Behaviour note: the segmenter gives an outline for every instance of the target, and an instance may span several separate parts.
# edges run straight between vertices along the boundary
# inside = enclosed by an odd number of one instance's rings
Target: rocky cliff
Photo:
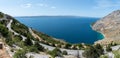
[[[120,42],[120,10],[116,10],[118,11],[114,11],[106,16],[99,20],[94,24],[92,28],[97,31],[103,34],[105,37],[104,39],[97,42],[98,43],[103,43],[101,44],[105,43],[103,44],[109,44],[111,42],[118,42],[116,43]]]

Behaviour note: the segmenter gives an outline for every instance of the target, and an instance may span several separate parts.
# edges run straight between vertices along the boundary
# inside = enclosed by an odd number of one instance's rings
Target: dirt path
[[[33,32],[31,28],[29,28],[29,32],[31,33],[33,37],[39,39],[41,42],[42,40],[42,38],[38,36],[38,35]]]

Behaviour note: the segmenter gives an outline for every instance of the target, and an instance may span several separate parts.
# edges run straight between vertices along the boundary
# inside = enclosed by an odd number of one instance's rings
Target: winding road
[[[61,51],[68,51],[66,52],[70,55],[78,56],[79,54],[79,57],[84,58],[82,55],[82,52],[83,54],[84,50],[73,50],[60,48]],[[53,47],[45,44],[40,43],[40,45],[41,45],[46,49],[50,50],[51,51],[57,47]],[[29,28],[29,32],[35,37],[37,36],[38,38],[38,35],[33,32],[31,28]]]
[[[70,55],[78,56],[79,55],[79,57],[83,58],[82,53],[84,52],[84,50],[69,50],[69,49],[62,49],[62,48],[60,48],[61,51],[67,51],[67,52]],[[6,26],[9,30],[10,31],[14,33],[14,35],[20,35],[22,37],[23,41],[26,39],[28,39],[26,37],[14,31],[11,27],[11,24],[14,21],[12,19],[10,19],[10,22],[7,24],[7,26]],[[50,51],[56,48],[48,45],[46,45],[41,43],[39,44],[42,45],[46,49],[50,50]],[[41,37],[39,37],[37,34],[34,33],[31,28],[29,28],[29,31],[33,36],[36,37],[41,40]],[[9,51],[7,52],[10,54],[11,57],[14,54]],[[7,50],[9,50],[9,48],[8,47],[6,47],[7,48]],[[46,57],[46,55],[44,55],[44,57]],[[31,53],[28,53],[28,54],[31,54]],[[40,56],[40,55],[39,56]],[[43,56],[43,55],[42,55]]]
[[[13,30],[12,31],[11,24],[13,21],[12,19],[11,19],[7,26],[7,27],[9,30],[10,31],[14,33],[14,35],[20,35],[22,37],[23,41],[28,38],[26,38],[26,37],[18,33]]]

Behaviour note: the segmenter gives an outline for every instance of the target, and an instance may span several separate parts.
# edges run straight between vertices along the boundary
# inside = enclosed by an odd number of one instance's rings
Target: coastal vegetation
[[[59,48],[55,48],[54,50],[48,52],[48,54],[49,54],[54,58],[57,56],[62,56],[60,54],[62,53],[60,49]]]
[[[63,51],[62,54],[64,55],[68,55],[67,51]]]
[[[65,42],[61,40],[54,39],[54,38],[43,33],[35,31],[34,29],[33,31],[34,33],[38,35],[38,36],[42,38],[42,41],[39,42],[52,46],[56,47],[63,48],[71,49],[72,44]],[[13,23],[11,24],[11,28],[16,32],[20,34],[26,36],[24,37],[30,38],[26,40],[28,40],[32,39],[37,41],[38,40],[34,38],[30,33],[27,27],[23,24],[22,24],[16,20],[14,19],[13,18]],[[73,49],[77,49],[75,46]]]
[[[70,48],[71,44],[65,42],[60,40],[52,39],[54,38],[43,33],[35,31],[36,30],[33,30],[35,34],[36,34],[40,37],[41,37],[43,41],[39,41],[42,43],[52,46],[61,48],[62,46],[60,45],[64,45],[68,47],[69,46]]]
[[[27,37],[32,38],[33,38],[28,29],[29,28],[15,19],[13,19],[13,21],[11,25],[11,28],[16,32]]]
[[[38,32],[34,30],[33,31],[34,33],[38,35],[38,36],[42,38],[42,41],[39,41],[42,43],[55,47],[68,49],[72,49],[76,50],[80,49],[84,49],[83,45],[80,43],[76,44],[72,44],[64,41],[55,39],[52,37],[40,32]],[[84,45],[86,45],[85,43]]]
[[[25,56],[26,52],[25,50],[24,50],[17,50],[14,55],[13,57],[16,58],[28,58]]]
[[[112,50],[111,46],[107,46],[106,49],[107,52],[111,52]]]
[[[0,23],[0,35],[1,35],[6,39],[2,39],[6,41],[4,42],[9,45],[11,48],[11,52],[15,52],[14,56],[12,57],[17,58],[26,58],[25,54],[29,52],[32,52],[39,53],[40,51],[43,52],[45,51],[44,46],[43,48],[36,39],[35,41],[34,38],[30,33],[27,27],[16,20],[10,16],[5,16],[10,19],[10,20],[1,20]],[[6,27],[8,23],[11,19],[13,20],[12,24],[11,25],[12,29],[19,34],[17,34],[17,35],[12,32],[10,32],[10,29],[9,31],[7,27]],[[26,38],[24,41],[21,35],[25,36]],[[0,15],[1,17],[3,16],[1,15]],[[33,41],[33,39],[34,40],[34,44]],[[14,48],[17,47],[19,48]]]
[[[84,53],[83,54],[84,57],[89,58],[98,58],[105,53],[102,52],[104,51],[101,45],[99,44],[97,44],[93,46],[88,46],[90,47],[86,48]]]
[[[2,35],[6,37],[7,35],[8,37],[9,32],[7,28],[6,28],[4,24],[0,23],[0,31]]]
[[[0,12],[0,18],[3,18],[4,16],[2,12]]]
[[[108,56],[106,55],[101,55],[100,58],[108,58]]]
[[[113,51],[114,57],[115,58],[120,58],[120,50],[115,50],[117,51]]]

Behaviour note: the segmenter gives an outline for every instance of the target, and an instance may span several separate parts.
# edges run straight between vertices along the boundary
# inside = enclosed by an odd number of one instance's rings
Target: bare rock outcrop
[[[118,11],[115,11],[106,16],[99,20],[95,23],[93,24],[92,28],[97,31],[103,34],[105,37],[104,39],[97,42],[98,44],[98,42],[103,44],[107,44],[114,41],[114,42],[118,42],[116,43],[120,42],[120,10],[116,10]]]

